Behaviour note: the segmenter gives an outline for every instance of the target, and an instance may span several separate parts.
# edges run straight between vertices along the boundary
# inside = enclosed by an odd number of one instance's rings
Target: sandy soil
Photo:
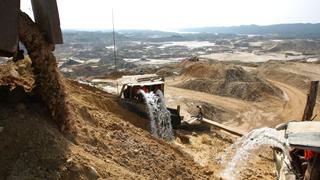
[[[0,85],[0,142],[0,179],[108,179],[215,179],[214,171],[200,166],[193,162],[192,158],[174,145],[152,137],[142,126],[147,121],[130,112],[119,105],[117,96],[111,95],[92,87],[80,84],[76,82],[62,79],[65,87],[65,93],[68,94],[66,102],[71,111],[69,115],[70,122],[68,129],[62,133],[55,122],[51,118],[50,114],[39,99],[19,88],[10,91],[8,87]],[[24,96],[16,96],[15,90]],[[9,101],[14,97],[15,101]]]

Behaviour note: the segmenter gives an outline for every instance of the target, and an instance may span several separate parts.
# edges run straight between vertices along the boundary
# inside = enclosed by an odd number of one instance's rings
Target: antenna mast
[[[112,10],[112,19],[113,33],[113,44],[114,58],[115,71],[117,71],[117,61],[116,58],[117,60],[116,49],[116,43],[115,34],[114,21],[114,17],[113,8]]]

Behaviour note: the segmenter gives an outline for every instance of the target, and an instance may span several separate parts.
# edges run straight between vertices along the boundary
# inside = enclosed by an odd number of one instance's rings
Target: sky
[[[148,29],[173,31],[183,28],[217,26],[231,26],[255,24],[258,25],[264,25],[288,23],[320,23],[320,0],[156,0],[63,0],[57,0],[59,10],[61,25],[62,29],[102,30],[112,29],[112,8],[114,12],[115,29]],[[26,12],[31,16],[32,15],[31,0],[21,0],[21,9]]]

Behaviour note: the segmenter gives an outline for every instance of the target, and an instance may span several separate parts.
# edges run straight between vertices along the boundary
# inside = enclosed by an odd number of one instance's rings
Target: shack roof
[[[122,78],[118,79],[118,82],[121,84],[125,84],[131,86],[138,86],[155,85],[164,84],[164,78],[155,74],[145,74],[141,75],[138,75],[122,76]]]

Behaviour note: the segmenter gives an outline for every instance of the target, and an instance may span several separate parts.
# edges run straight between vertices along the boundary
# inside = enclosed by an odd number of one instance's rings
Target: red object
[[[147,93],[149,92],[148,88],[145,86],[144,85],[143,90],[146,94]]]
[[[313,158],[316,154],[314,151],[309,150],[305,150],[304,152],[304,156],[305,160],[309,160]]]

